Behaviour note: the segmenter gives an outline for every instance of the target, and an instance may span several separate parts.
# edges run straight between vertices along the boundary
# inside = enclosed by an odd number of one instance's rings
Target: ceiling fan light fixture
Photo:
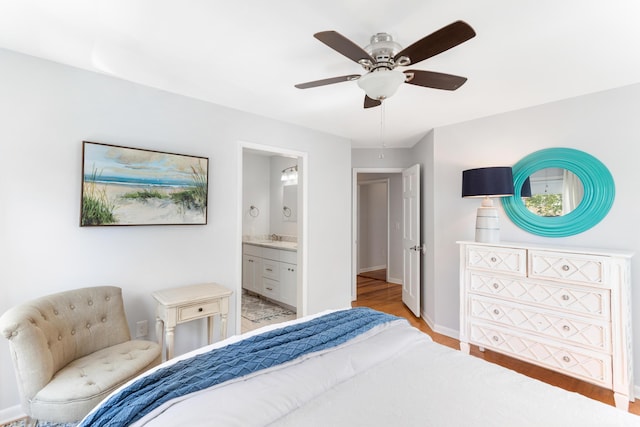
[[[381,100],[389,98],[396,92],[398,88],[405,80],[405,74],[397,70],[380,69],[368,73],[361,77],[357,80],[358,84],[366,93],[369,98],[377,100]]]

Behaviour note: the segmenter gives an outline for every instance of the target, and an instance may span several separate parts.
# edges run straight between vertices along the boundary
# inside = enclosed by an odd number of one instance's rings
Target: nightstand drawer
[[[564,346],[560,344],[533,339],[529,336],[523,336],[486,325],[472,324],[470,332],[472,343],[488,348],[492,348],[538,365],[562,372],[608,388],[612,387],[612,361],[609,355]]]
[[[565,315],[560,312],[551,312],[524,305],[512,304],[499,300],[470,295],[470,309],[472,318],[485,320],[503,325],[511,329],[516,329],[541,336],[590,347],[598,351],[610,351],[610,328],[608,323],[579,317]]]
[[[471,272],[469,279],[470,292],[503,298],[518,302],[529,303],[544,307],[559,309],[579,315],[588,315],[604,319],[609,319],[610,313],[610,290],[580,286],[574,286],[561,284],[545,283],[538,281],[533,281],[505,275],[501,276],[488,273]]]
[[[187,321],[193,319],[212,315],[220,312],[220,301],[214,301],[212,302],[208,302],[181,307],[178,308],[178,322]]]
[[[496,271],[522,276],[526,276],[526,250],[515,248],[495,247],[473,246],[471,245],[467,247],[467,267],[469,268]]]
[[[592,257],[585,255],[568,254],[545,251],[537,251],[531,250],[529,254],[530,271],[529,276],[533,278],[540,278],[556,280],[569,281],[598,285],[604,285],[604,267],[602,257]]]

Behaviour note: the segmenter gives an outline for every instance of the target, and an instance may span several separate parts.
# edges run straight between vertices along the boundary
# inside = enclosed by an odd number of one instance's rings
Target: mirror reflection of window
[[[531,190],[531,196],[524,199],[524,203],[528,210],[537,215],[545,217],[552,217],[565,215],[577,208],[583,198],[584,192],[583,186],[579,178],[569,170],[558,168],[546,168],[537,171],[530,175],[529,179]]]

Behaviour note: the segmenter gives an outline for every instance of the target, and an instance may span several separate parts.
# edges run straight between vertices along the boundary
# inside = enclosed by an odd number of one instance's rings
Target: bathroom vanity
[[[268,298],[273,301],[284,304],[294,309],[296,308],[297,290],[297,244],[292,242],[270,241],[262,242],[243,242],[243,264],[242,285],[244,289]]]

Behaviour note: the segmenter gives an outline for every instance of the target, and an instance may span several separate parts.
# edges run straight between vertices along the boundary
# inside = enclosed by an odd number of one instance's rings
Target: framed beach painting
[[[80,226],[159,225],[203,225],[207,223],[208,173],[208,158],[84,141],[83,151],[81,213]]]

